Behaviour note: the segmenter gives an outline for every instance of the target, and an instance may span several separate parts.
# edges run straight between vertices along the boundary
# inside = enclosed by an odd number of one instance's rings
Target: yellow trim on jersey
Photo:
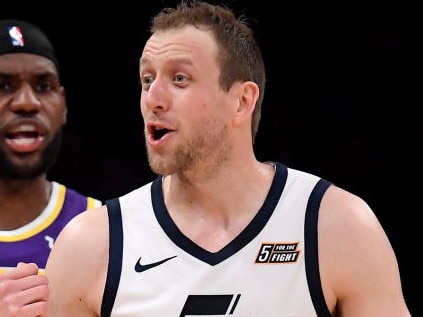
[[[54,207],[52,211],[44,221],[37,226],[28,231],[18,235],[10,236],[0,236],[0,242],[13,242],[22,240],[32,236],[40,232],[46,228],[51,225],[58,216],[63,206],[66,192],[65,186],[59,183],[59,188],[56,202]]]
[[[87,197],[87,209],[91,209],[92,208],[97,207],[102,203],[97,200],[91,197]]]
[[[0,267],[0,275],[8,271],[10,271],[16,268],[17,267]],[[45,275],[45,269],[39,269],[38,272],[39,275]]]
[[[0,274],[4,273],[5,272],[10,270],[10,268],[2,268],[4,267],[0,268]]]

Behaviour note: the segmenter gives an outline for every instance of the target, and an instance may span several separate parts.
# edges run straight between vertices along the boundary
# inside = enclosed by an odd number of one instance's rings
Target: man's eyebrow
[[[193,64],[193,63],[192,59],[188,58],[184,56],[173,56],[168,60],[171,62],[178,63],[189,64]]]
[[[52,71],[43,71],[41,72],[34,72],[34,76],[39,77],[55,77],[58,75]],[[8,72],[0,71],[0,76],[4,78],[11,77],[9,78],[16,77],[17,75],[17,74],[13,72]]]
[[[182,56],[173,56],[166,59],[166,64],[174,64],[178,63],[179,64],[194,65],[194,63],[192,60],[192,59]],[[148,56],[142,56],[140,59],[140,64],[147,64],[147,66],[150,62],[150,58],[149,60]]]
[[[35,75],[40,78],[59,77],[53,72],[48,71],[44,72],[38,73]]]
[[[15,76],[15,75],[10,73],[0,72],[0,77],[3,78],[11,78]]]

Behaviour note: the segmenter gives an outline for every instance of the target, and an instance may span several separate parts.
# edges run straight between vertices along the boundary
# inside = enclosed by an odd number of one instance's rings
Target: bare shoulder
[[[383,316],[410,316],[403,297],[397,260],[389,240],[383,228],[370,206],[361,198],[336,186],[329,187],[322,200],[319,216],[319,258],[322,283],[326,299],[330,307],[337,310],[340,316],[370,316],[374,317]]]
[[[46,275],[49,280],[50,295],[49,304],[49,312],[51,316],[95,316],[99,310],[107,272],[108,254],[108,221],[107,210],[104,205],[87,211],[78,215],[70,221],[62,231],[55,242],[46,266]]]
[[[346,229],[352,230],[357,229],[361,230],[367,227],[372,228],[379,227],[380,224],[374,213],[366,202],[362,198],[343,189],[335,186],[330,186],[322,200],[320,214],[319,223],[322,227],[321,230],[328,229],[341,229],[341,232]],[[339,225],[345,225],[345,228],[339,228]],[[333,227],[334,223],[338,226]]]

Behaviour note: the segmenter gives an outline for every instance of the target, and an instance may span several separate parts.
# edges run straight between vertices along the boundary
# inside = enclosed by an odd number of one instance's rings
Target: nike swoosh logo
[[[135,271],[139,273],[143,272],[150,269],[160,265],[176,257],[177,256],[173,256],[166,259],[156,262],[144,265],[143,265],[139,262],[141,261],[141,257],[140,257],[135,265]]]

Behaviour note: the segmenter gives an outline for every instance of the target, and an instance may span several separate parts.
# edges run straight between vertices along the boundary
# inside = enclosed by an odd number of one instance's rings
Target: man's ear
[[[256,102],[259,96],[259,89],[258,85],[254,82],[250,81],[245,81],[247,82],[240,83],[237,89],[238,102],[237,111],[237,116],[236,120],[240,123],[246,120],[250,120],[255,108]]]
[[[67,109],[67,105],[66,92],[64,87],[63,86],[59,89],[61,90],[61,95],[63,106],[63,124],[66,124],[67,120],[67,114],[68,110]]]

